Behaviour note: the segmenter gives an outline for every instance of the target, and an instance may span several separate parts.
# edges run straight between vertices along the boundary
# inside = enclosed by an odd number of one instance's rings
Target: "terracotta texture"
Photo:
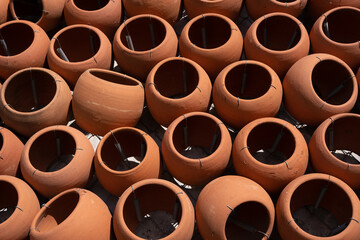
[[[233,127],[239,129],[248,123],[256,119],[264,117],[272,117],[276,115],[279,110],[281,104],[283,92],[281,82],[275,71],[265,64],[256,61],[248,60],[244,60],[233,63],[223,69],[217,77],[215,81],[212,93],[214,106],[221,119]]]
[[[10,76],[4,84],[0,91],[0,115],[5,124],[13,129],[17,132],[25,136],[29,137],[39,130],[52,125],[61,124],[66,124],[69,120],[71,114],[70,103],[72,98],[70,90],[65,81],[57,74],[50,70],[42,68],[27,68],[17,72]]]
[[[8,9],[9,1],[11,0],[4,0],[0,2],[0,24],[1,24],[7,21],[8,17]]]
[[[324,13],[331,9],[338,7],[345,6],[350,6],[358,8],[360,8],[360,2],[357,0],[330,0],[332,1],[326,0],[308,0],[308,12],[309,16],[315,21],[318,18]]]
[[[171,122],[181,115],[187,113],[197,111],[207,112],[210,102],[212,85],[208,75],[200,65],[189,59],[185,58],[173,57],[164,60],[160,62],[153,68],[149,74],[145,85],[145,89],[147,104],[154,119],[160,124],[167,127]]]
[[[141,82],[129,76],[108,70],[98,69],[88,69],[80,77],[74,89],[72,106],[76,122],[80,127],[88,132],[102,136],[112,129],[127,126],[135,126],[140,118],[144,107],[144,90]]]
[[[360,203],[358,198],[352,189],[342,181],[335,177],[323,174],[307,174],[294,180],[285,187],[278,200],[276,208],[277,226],[280,234],[283,240],[319,240],[323,239],[334,240],[354,240],[359,239],[360,231],[358,220],[360,217]],[[307,224],[300,221],[308,221],[316,217],[322,221],[326,221],[325,217],[320,213],[325,210],[331,213],[335,218],[339,227],[344,224],[348,224],[344,230],[334,235],[322,236],[317,236],[304,231],[298,223]],[[311,219],[294,219],[294,213],[305,206],[305,208],[314,207]],[[316,230],[321,227],[318,222],[317,226],[313,224],[312,228]],[[321,200],[318,205],[318,210],[315,206],[319,199]],[[320,192],[326,192],[323,194]]]
[[[14,176],[18,175],[19,171],[19,164],[21,156],[22,151],[24,147],[24,145],[16,135],[9,130],[5,128],[1,127],[0,130],[0,175],[9,175]]]
[[[71,127],[63,126],[51,126],[39,131],[30,138],[25,145],[21,158],[20,164],[22,175],[27,182],[42,195],[49,198],[66,190],[75,187],[86,187],[92,176],[92,162],[94,154],[93,148],[90,142],[83,133],[76,129]]]
[[[312,54],[301,59],[292,66],[286,75],[283,82],[285,107],[291,115],[301,122],[311,125],[318,125],[327,118],[338,113],[342,113],[349,112],[353,107],[356,101],[358,94],[358,86],[354,74],[347,64],[340,59],[334,56],[327,54]]]
[[[203,239],[225,240],[228,239],[246,239],[251,240],[256,239],[260,239],[264,240],[269,239],[274,225],[275,211],[274,206],[270,197],[262,187],[252,180],[239,176],[233,176],[229,175],[215,179],[204,187],[199,196],[196,205],[196,215],[197,225]],[[245,225],[245,228],[240,227]]]

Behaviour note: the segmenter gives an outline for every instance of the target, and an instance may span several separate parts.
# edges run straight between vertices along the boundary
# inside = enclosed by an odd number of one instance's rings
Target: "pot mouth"
[[[115,73],[115,72],[100,70],[89,70],[89,73],[94,76],[104,81],[117,84],[131,86],[138,86],[139,84],[140,83],[127,76],[122,74]]]
[[[110,0],[73,0],[75,6],[80,9],[87,11],[94,11],[99,10],[103,8],[108,4]]]
[[[44,10],[43,4],[41,0],[14,0],[10,2],[10,10],[13,18],[15,19],[31,21],[31,22],[36,23],[40,20],[43,14],[43,10]]]
[[[2,133],[0,131],[0,152],[2,150],[4,143],[4,138]]]
[[[286,3],[290,3],[298,1],[299,0],[275,0],[275,2]]]
[[[0,192],[6,194],[2,194],[2,196],[0,199],[0,225],[8,220],[13,214],[17,207],[19,199],[18,193],[15,187],[10,183],[8,181],[0,180]]]

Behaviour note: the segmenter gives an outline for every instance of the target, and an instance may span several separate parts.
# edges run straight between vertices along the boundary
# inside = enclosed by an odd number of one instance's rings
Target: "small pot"
[[[338,7],[345,6],[349,6],[357,8],[360,8],[360,2],[357,0],[331,0],[333,1],[325,0],[308,0],[307,9],[309,15],[314,21],[320,17],[323,14],[331,9]]]
[[[0,24],[1,24],[7,21],[8,19],[8,9],[9,1],[11,0],[4,0],[0,2]]]
[[[24,147],[24,145],[16,135],[14,134],[9,130],[5,128],[0,128],[0,175],[3,175],[18,176],[20,172],[18,166],[19,168],[19,164],[21,156],[22,151]]]

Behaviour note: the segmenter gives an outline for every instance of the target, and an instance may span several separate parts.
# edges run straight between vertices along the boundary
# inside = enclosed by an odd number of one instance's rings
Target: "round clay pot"
[[[8,10],[9,0],[4,0],[0,2],[0,24],[1,24],[7,21],[8,17]]]
[[[231,153],[232,144],[229,132],[224,124],[217,118],[209,113],[199,112],[192,112],[181,116],[174,120],[169,126],[166,131],[162,141],[162,154],[165,163],[172,176],[183,183],[190,185],[204,185],[215,178],[221,175],[228,163]]]
[[[161,170],[159,147],[151,137],[151,136],[138,129],[129,127],[124,127],[122,128],[118,128],[108,133],[102,138],[97,147],[94,161],[96,174],[99,181],[106,190],[115,196],[119,196],[129,187],[133,184],[141,180],[151,178],[158,178]]]
[[[358,94],[358,86],[354,74],[347,64],[337,57],[327,54],[312,54],[301,59],[292,66],[286,75],[283,82],[285,107],[291,115],[301,122],[310,125],[317,125],[334,114],[349,112],[353,107],[356,101]]]
[[[97,28],[89,25],[80,24],[76,24],[65,27],[55,34],[50,43],[47,58],[50,69],[58,73],[67,81],[71,88],[73,88],[80,75],[87,69],[92,68],[110,69],[112,62],[111,56],[112,54],[111,44],[106,35]]]
[[[129,239],[133,240],[152,239],[156,239],[169,240],[173,239],[190,240],[193,234],[195,218],[193,205],[185,192],[180,188],[174,184],[168,181],[160,179],[147,179],[138,182],[132,185],[121,195],[115,209],[113,219],[113,227],[117,239]],[[155,225],[163,231],[161,232],[150,228]],[[149,235],[145,230],[149,230]]]
[[[32,22],[38,25],[43,29],[47,31],[51,30],[57,27],[61,22],[64,8],[65,0],[25,0],[27,1],[19,0],[11,0],[9,6],[10,13],[13,19],[17,20],[21,19],[22,20],[27,20]]]
[[[72,107],[76,123],[83,129],[91,133],[102,136],[112,129],[127,126],[135,126],[140,118],[144,107],[144,90],[141,82],[131,77],[113,71],[100,69],[88,69],[79,78],[74,89]]]
[[[92,162],[94,154],[93,148],[90,142],[83,133],[76,129],[71,127],[58,125],[60,126],[51,126],[41,130],[32,136],[27,142],[22,153],[20,164],[22,174],[25,180],[36,190],[43,196],[50,198],[61,192],[74,187],[85,187],[88,183],[92,176]]]
[[[257,60],[270,66],[279,76],[281,80],[290,67],[298,60],[308,54],[310,46],[310,40],[306,29],[300,21],[293,16],[285,13],[275,12],[266,15],[258,19],[251,25],[246,34],[244,42],[244,47],[247,59]]]
[[[267,192],[276,193],[280,192],[286,185],[294,179],[304,174],[306,170],[308,162],[308,151],[307,144],[301,133],[296,127],[281,119],[275,118],[262,118],[251,122],[241,129],[234,142],[232,151],[233,163],[235,170],[238,174],[249,178],[260,184]]]
[[[121,69],[132,76],[144,82],[148,74],[155,65],[162,60],[167,58],[176,56],[178,41],[175,31],[169,23],[163,19],[157,16],[149,14],[144,14],[135,16],[124,21],[115,34],[113,42],[113,49],[116,61]]]
[[[29,137],[39,130],[52,125],[67,123],[71,115],[70,104],[72,98],[70,90],[65,81],[57,74],[50,70],[42,68],[27,68],[17,72],[10,76],[4,84],[0,91],[0,115],[5,124],[13,129],[17,132],[25,136]]]
[[[195,17],[186,24],[181,33],[179,41],[179,49],[182,56],[190,59],[196,62],[202,66],[211,78],[215,78],[220,71],[226,66],[240,59],[242,53],[243,39],[241,32],[235,23],[230,19],[222,15],[214,13],[207,13]]]
[[[357,70],[360,66],[360,26],[352,24],[360,22],[360,9],[346,6],[332,9],[325,13],[316,21],[311,30],[310,35],[312,53],[327,53],[335,56],[346,62],[353,70]]]
[[[19,164],[21,156],[22,151],[24,147],[24,145],[16,135],[9,130],[1,127],[0,130],[0,175],[8,175],[15,176],[19,174]]]
[[[248,60],[244,61],[239,61],[231,64],[221,71],[214,83],[213,92],[213,100],[216,111],[224,121],[233,127],[239,129],[248,123],[256,119],[264,117],[272,117],[276,115],[279,110],[281,104],[283,92],[281,82],[275,71],[265,64],[256,61]]]
[[[203,239],[215,239],[219,240],[234,239],[244,239],[251,240],[260,239],[264,240],[269,239],[274,225],[275,211],[274,206],[270,197],[264,189],[257,183],[249,179],[239,176],[234,176],[228,175],[216,179],[207,184],[200,193],[196,205],[196,215],[197,225]]]
[[[31,223],[36,214],[40,210],[40,205],[35,193],[27,183],[17,178],[10,176],[0,175],[0,193],[1,191],[0,206],[1,211],[0,214],[0,239],[5,240],[24,240],[28,239],[29,232]]]
[[[203,68],[195,62],[186,58],[173,57],[163,60],[155,66],[149,74],[146,83],[145,88],[147,104],[154,119],[160,124],[167,127],[171,122],[181,115],[187,113],[197,111],[207,112],[210,102],[212,84],[207,74]]]
[[[99,29],[112,41],[115,33],[121,22],[122,8],[121,0],[70,0],[66,1],[64,11],[64,17],[67,25],[80,24],[86,24],[91,25]]]
[[[360,2],[357,0],[330,0],[332,1],[326,0],[308,0],[307,9],[308,12],[310,17],[315,21],[317,19],[323,14],[331,9],[343,6],[351,6],[356,8],[360,8]]]
[[[45,204],[43,206],[37,214],[31,224],[30,235],[30,240],[43,240],[50,239],[54,240],[73,239],[104,240],[108,240],[112,239],[111,224],[111,214],[106,204],[95,194],[85,189],[71,189],[58,194]]]
[[[29,67],[42,67],[44,64],[50,40],[44,31],[37,25],[31,22],[23,20],[15,20],[13,21],[6,22],[0,25],[1,38],[3,39],[0,49],[0,77],[4,79],[8,78],[12,74],[17,71]]]
[[[297,178],[287,185],[282,192],[278,200],[276,207],[277,224],[278,230],[283,240],[319,240],[323,239],[336,240],[355,240],[359,239],[360,233],[359,223],[360,215],[360,203],[358,198],[352,189],[347,184],[335,177],[328,175],[316,173],[305,175]]]

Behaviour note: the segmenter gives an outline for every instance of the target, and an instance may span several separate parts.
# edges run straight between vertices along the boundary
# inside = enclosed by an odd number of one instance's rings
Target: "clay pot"
[[[215,178],[221,175],[228,163],[231,152],[231,140],[230,135],[225,125],[217,118],[209,113],[199,112],[192,112],[181,116],[174,120],[169,126],[166,131],[162,141],[162,154],[165,163],[172,176],[183,183],[190,185],[204,185]]]
[[[257,60],[270,66],[279,76],[281,80],[290,67],[298,60],[308,54],[310,46],[310,42],[308,34],[302,23],[290,14],[276,12],[268,14],[258,19],[251,25],[246,34],[244,42],[244,47],[247,59]]]
[[[88,183],[92,176],[92,162],[94,154],[93,148],[90,142],[83,133],[76,129],[71,127],[63,126],[52,126],[41,130],[32,136],[27,142],[22,153],[20,164],[22,174],[25,180],[36,190],[42,195],[49,198],[66,190],[75,187],[85,187]]]
[[[38,200],[33,190],[23,181],[17,178],[10,176],[0,175],[0,190],[1,194],[0,203],[0,209],[2,210],[0,213],[0,239],[5,240],[23,240],[28,239],[29,232],[31,223],[36,214],[40,210],[40,205]],[[3,211],[6,209],[8,211]]]
[[[243,177],[230,175],[218,178],[206,185],[200,193],[196,205],[196,215],[197,225],[203,239],[215,239],[219,240],[234,239],[245,239],[249,240],[258,239],[269,239],[274,225],[275,211],[274,206],[270,197],[262,187],[255,182],[249,179]]]
[[[248,123],[256,119],[264,117],[272,117],[276,115],[281,105],[283,91],[280,80],[276,73],[268,66],[260,62],[249,60],[251,61],[244,60],[246,61],[239,61],[231,64],[221,71],[214,83],[213,94],[213,100],[216,111],[223,120],[233,127],[239,129]]]
[[[345,61],[355,72],[360,66],[360,26],[352,24],[360,22],[360,9],[346,6],[332,9],[324,14],[316,21],[311,30],[310,35],[312,53],[327,53],[335,56]]]
[[[356,101],[358,93],[358,86],[354,74],[347,64],[340,59],[334,56],[326,54],[312,54],[301,59],[292,66],[286,75],[283,82],[285,106],[288,112],[294,117],[301,122],[310,125],[317,125],[334,114],[349,112],[353,107]]]
[[[8,17],[8,10],[9,0],[4,0],[0,2],[0,24],[1,24],[7,21]]]
[[[108,70],[98,69],[88,69],[80,77],[74,89],[72,106],[76,122],[80,127],[88,132],[102,136],[112,129],[127,126],[135,126],[140,118],[144,107],[144,90],[141,82],[129,76]]]
[[[17,71],[29,67],[42,67],[44,64],[50,40],[44,31],[37,25],[31,22],[22,20],[10,21],[0,25],[1,38],[3,39],[0,49],[0,77],[4,79],[8,78],[12,74]]]
[[[25,136],[29,137],[39,130],[52,125],[67,123],[71,115],[70,104],[72,98],[70,90],[67,84],[59,75],[52,71],[42,68],[28,68],[19,71],[10,76],[4,84],[0,91],[0,115],[5,124],[13,129],[17,132]]]
[[[357,0],[331,0],[333,1],[325,0],[308,0],[307,9],[309,15],[314,21],[320,17],[323,14],[331,9],[343,6],[351,6],[356,8],[360,8],[360,2]]]
[[[47,58],[50,69],[58,73],[67,81],[71,88],[73,88],[80,75],[87,69],[92,68],[110,69],[112,62],[111,56],[112,52],[111,47],[111,43],[104,33],[95,27],[89,25],[79,24],[75,24],[64,28],[55,34],[50,43]]]
[[[341,240],[345,239],[350,240],[355,240],[359,238],[360,234],[360,230],[358,220],[360,217],[360,203],[358,198],[352,189],[342,181],[335,177],[323,174],[307,174],[294,180],[285,187],[279,198],[276,206],[277,226],[280,234],[283,240],[318,240],[322,239]]]
[[[236,24],[230,19],[222,15],[213,13],[206,13],[198,16],[189,21],[182,30],[179,41],[179,49],[182,56],[190,59],[196,62],[202,66],[211,78],[215,78],[220,71],[226,66],[240,59],[242,51],[243,39],[240,31]]]
[[[30,239],[33,240],[41,240],[50,239],[54,240],[73,239],[106,240],[112,239],[111,226],[111,214],[106,204],[95,194],[90,191],[83,189],[70,189],[57,195],[45,204],[37,214],[31,224]]]
[[[146,83],[145,88],[147,104],[154,119],[160,124],[167,127],[171,122],[181,115],[189,112],[200,111],[206,112],[208,109],[210,101],[212,84],[207,74],[202,67],[190,59],[184,58],[172,57],[164,60],[157,64],[149,74]]]
[[[16,135],[14,134],[9,130],[5,128],[0,128],[0,175],[8,175],[15,176],[19,174],[19,168],[18,168],[21,156],[22,151],[24,147],[24,145]]]
[[[122,8],[121,0],[70,0],[66,1],[64,11],[64,17],[67,25],[80,24],[86,24],[91,25],[99,29],[112,41],[115,33],[121,22]]]
[[[113,226],[117,239],[129,239],[133,240],[150,239],[158,239],[167,240],[174,239],[189,240],[192,238],[194,227],[194,209],[192,204],[186,193],[180,188],[174,184],[168,181],[160,179],[147,179],[138,182],[129,187],[120,197],[115,209],[113,219]],[[161,232],[149,229],[150,233],[145,232],[154,224],[161,228]]]
[[[155,65],[162,60],[167,58],[176,56],[178,41],[175,31],[169,23],[163,19],[157,16],[149,14],[141,14],[128,19],[121,25],[115,34],[113,42],[113,47],[115,58],[120,68],[132,76],[144,82],[148,74]]]

